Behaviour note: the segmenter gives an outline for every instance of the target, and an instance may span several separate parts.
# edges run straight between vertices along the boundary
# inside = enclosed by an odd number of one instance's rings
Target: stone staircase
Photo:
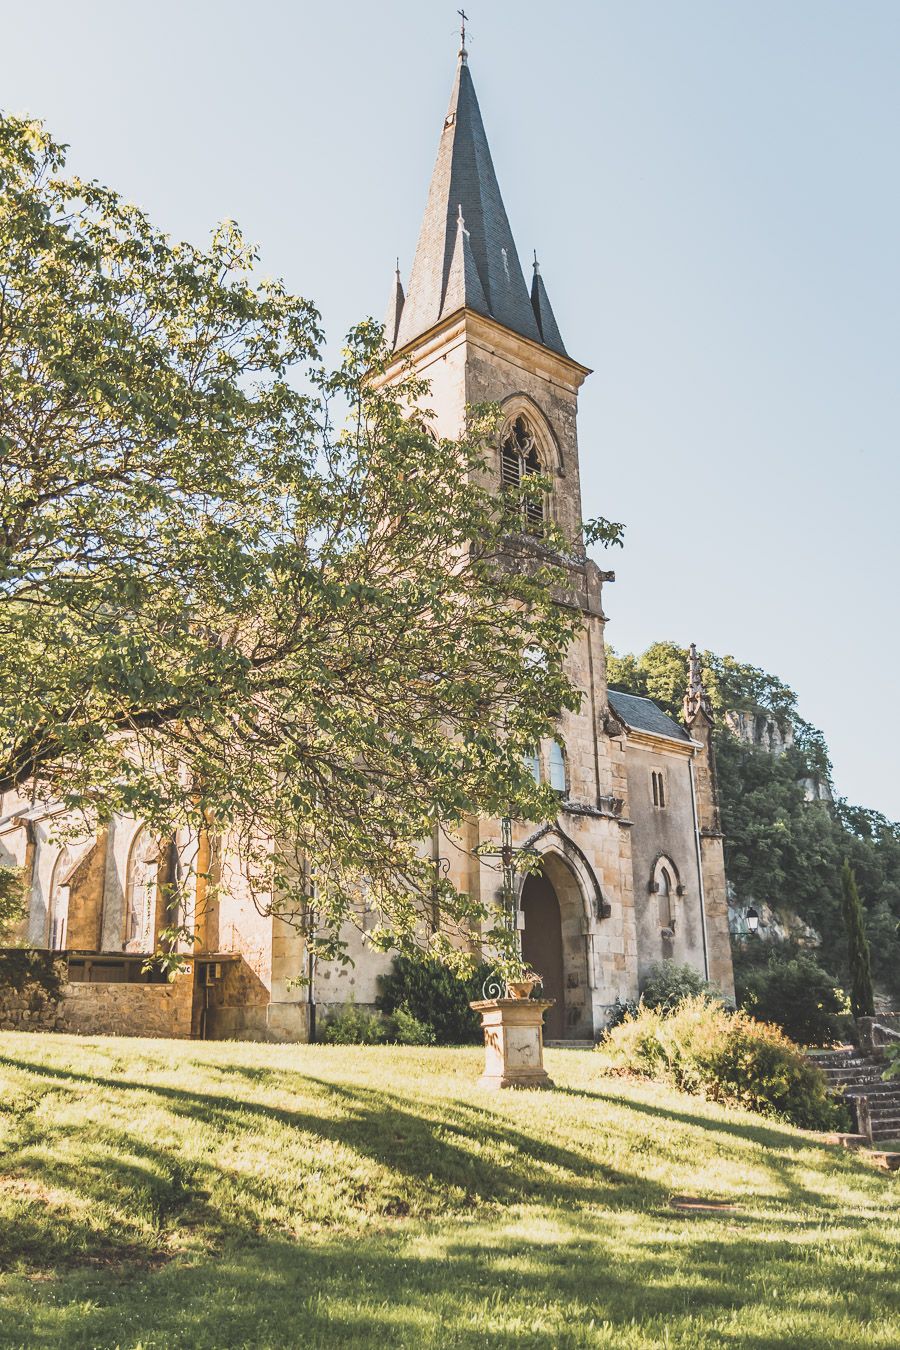
[[[809,1056],[810,1060],[825,1073],[831,1091],[846,1098],[856,1114],[858,1131],[874,1145],[886,1140],[900,1140],[900,1080],[884,1081],[883,1076],[885,1062],[882,1057],[853,1048],[814,1053]]]

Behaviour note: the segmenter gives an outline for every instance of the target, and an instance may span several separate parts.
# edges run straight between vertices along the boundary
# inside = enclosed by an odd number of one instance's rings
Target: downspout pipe
[[[703,943],[704,977],[709,982],[709,965],[708,942],[705,902],[705,892],[703,874],[700,826],[697,808],[697,803],[694,768],[694,758],[697,752],[694,751],[689,762],[689,768],[692,809],[694,824],[695,845],[698,876],[702,941]]]

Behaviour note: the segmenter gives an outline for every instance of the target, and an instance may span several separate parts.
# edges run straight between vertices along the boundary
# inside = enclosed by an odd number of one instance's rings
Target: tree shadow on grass
[[[730,1121],[661,1106],[614,1094],[608,1095],[584,1089],[564,1087],[557,1090],[568,1096],[595,1101],[656,1120],[678,1123],[719,1136],[716,1142],[718,1154],[744,1161],[746,1156],[739,1144],[754,1143],[764,1150],[764,1165],[792,1202],[824,1211],[838,1212],[845,1218],[842,1206],[797,1181],[795,1172],[808,1166],[810,1153],[819,1161],[827,1161],[829,1166],[849,1177],[858,1178],[861,1173],[872,1174],[865,1163],[846,1150],[792,1132],[774,1123],[762,1122],[758,1125],[741,1121]],[[865,1218],[848,1218],[846,1222],[865,1224]]]
[[[671,1331],[673,1344],[733,1344],[749,1350],[795,1347],[890,1345],[890,1327],[897,1314],[896,1293],[891,1290],[888,1245],[873,1237],[869,1253],[887,1274],[867,1287],[837,1246],[830,1247],[816,1263],[802,1258],[789,1243],[762,1244],[750,1237],[729,1240],[726,1253],[721,1236],[702,1236],[667,1251],[651,1240],[638,1246],[566,1214],[564,1231],[540,1241],[524,1226],[489,1233],[460,1224],[441,1239],[426,1228],[418,1247],[394,1237],[298,1244],[278,1238],[222,1252],[215,1262],[189,1267],[174,1264],[120,1286],[84,1281],[65,1298],[62,1289],[32,1303],[29,1346],[78,1347],[275,1347],[453,1347],[470,1350],[629,1344],[662,1345]],[[710,1336],[681,1339],[702,1326]],[[877,1325],[888,1339],[871,1336]],[[833,1313],[841,1324],[822,1321]],[[778,1290],[767,1302],[763,1290]]]
[[[0,1063],[78,1091],[86,1087],[100,1092],[140,1094],[165,1105],[171,1115],[198,1122],[225,1137],[245,1131],[252,1123],[265,1132],[273,1130],[273,1153],[303,1134],[318,1148],[309,1166],[318,1170],[329,1165],[328,1145],[338,1146],[382,1168],[379,1193],[346,1194],[344,1201],[357,1218],[374,1208],[376,1218],[472,1209],[485,1204],[510,1205],[531,1202],[570,1206],[598,1204],[615,1209],[665,1204],[669,1192],[655,1181],[605,1165],[579,1151],[546,1141],[468,1103],[449,1100],[413,1107],[394,1093],[302,1077],[306,1090],[314,1089],[322,1100],[322,1113],[157,1084],[108,1078],[26,1061],[0,1057]],[[105,1130],[109,1155],[137,1154],[148,1147],[138,1136]],[[230,1184],[239,1184],[262,1210],[270,1198],[271,1180],[244,1173]],[[53,1177],[54,1164],[44,1148],[7,1162]],[[103,1168],[92,1164],[79,1171],[79,1184],[100,1199]],[[205,1161],[209,1188],[214,1188],[216,1166]],[[153,1171],[164,1167],[164,1156],[152,1156]],[[119,1163],[123,1176],[134,1163]]]
[[[24,1234],[47,1265],[61,1266],[48,1290],[20,1279],[21,1299],[0,1316],[0,1344],[65,1347],[368,1347],[511,1347],[633,1344],[634,1326],[647,1328],[647,1346],[662,1344],[665,1327],[690,1333],[690,1319],[722,1328],[707,1343],[738,1344],[748,1350],[892,1343],[867,1339],[867,1327],[886,1327],[897,1309],[891,1273],[897,1250],[870,1222],[853,1253],[830,1239],[817,1244],[815,1260],[797,1234],[772,1232],[769,1216],[683,1216],[668,1209],[668,1190],[650,1179],[598,1165],[587,1152],[537,1138],[481,1106],[443,1098],[414,1104],[383,1089],[351,1087],[300,1074],[303,1088],[321,1099],[321,1113],[177,1087],[109,1078],[8,1058],[0,1060],[65,1094],[92,1089],[134,1101],[134,1127],[55,1125],[3,1160],[18,1178],[65,1184],[67,1143],[84,1143],[77,1175],[67,1179],[80,1198],[67,1239],[64,1212],[48,1238],[38,1222]],[[439,1212],[442,1225],[380,1219],[337,1234],[273,1231],[260,1217],[281,1179],[232,1174],[218,1157],[201,1162],[203,1247],[153,1270],[155,1227],[177,1233],[196,1214],[195,1191],[168,1173],[179,1142],[157,1145],[141,1137],[141,1104],[156,1101],[187,1124],[203,1125],[224,1136],[256,1131],[280,1148],[302,1135],[319,1148],[314,1165],[327,1167],[331,1150],[348,1149],[391,1174],[386,1198],[404,1193],[421,1198],[420,1216]],[[726,1142],[742,1137],[771,1150],[777,1172],[777,1149],[818,1146],[776,1127],[745,1125],[571,1089],[565,1095],[587,1097],[653,1118],[716,1130]],[[111,1199],[125,1212],[132,1199],[145,1239],[136,1258],[127,1221],[106,1232],[94,1222]],[[815,1321],[828,1301],[857,1319],[860,1339]],[[795,1193],[820,1211],[811,1226],[822,1226],[823,1199],[798,1186]],[[760,1327],[754,1318],[769,1298],[769,1323]],[[586,1332],[592,1319],[606,1338]],[[119,1247],[102,1247],[114,1230]],[[864,1221],[841,1215],[848,1227]],[[231,1187],[227,1204],[215,1197]]]
[[[529,1133],[480,1106],[456,1099],[419,1100],[414,1107],[397,1094],[381,1089],[353,1086],[300,1073],[297,1085],[321,1098],[322,1113],[141,1081],[110,1078],[2,1056],[0,1062],[60,1087],[145,1094],[165,1105],[172,1115],[201,1123],[223,1136],[244,1132],[251,1121],[262,1131],[273,1131],[273,1154],[290,1147],[299,1134],[318,1149],[312,1167],[330,1169],[337,1189],[329,1207],[309,1210],[305,1218],[327,1225],[341,1224],[340,1207],[352,1221],[475,1209],[483,1205],[528,1203],[646,1210],[667,1208],[671,1190],[651,1178],[607,1165],[588,1152],[566,1147]],[[800,1183],[795,1173],[807,1164],[798,1151],[825,1149],[776,1126],[731,1122],[588,1091],[562,1088],[562,1095],[598,1101],[669,1124],[672,1120],[719,1135],[725,1143],[753,1142],[765,1150],[760,1160],[791,1204],[814,1209],[820,1219],[839,1211],[844,1222],[864,1225],[865,1217],[845,1216],[840,1204]],[[327,1146],[344,1149],[376,1165],[380,1174],[350,1185]],[[251,1212],[262,1212],[271,1199],[272,1180],[246,1173],[228,1180],[252,1201]],[[136,1153],[137,1134],[109,1137],[104,1158]],[[829,1161],[856,1176],[862,1164],[829,1149]],[[21,1156],[18,1165],[53,1172],[44,1150],[30,1161]],[[89,1177],[103,1174],[104,1162],[81,1171],[80,1184],[99,1196]],[[152,1159],[151,1169],[164,1177],[171,1160],[162,1154]],[[211,1188],[216,1184],[215,1166],[206,1162]],[[305,1217],[301,1198],[296,1219]]]

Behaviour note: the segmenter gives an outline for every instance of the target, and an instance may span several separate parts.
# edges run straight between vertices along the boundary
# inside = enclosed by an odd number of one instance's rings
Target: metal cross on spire
[[[461,19],[460,32],[460,55],[464,57],[467,55],[466,48],[466,24],[468,17],[463,8],[457,11]]]

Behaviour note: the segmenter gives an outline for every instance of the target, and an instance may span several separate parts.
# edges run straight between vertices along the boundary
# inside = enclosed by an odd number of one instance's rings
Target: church
[[[540,870],[516,877],[515,902],[524,958],[542,976],[544,997],[554,1000],[544,1032],[549,1040],[594,1040],[617,1003],[636,998],[650,967],[664,958],[689,964],[729,995],[733,994],[726,888],[709,709],[695,658],[680,723],[646,699],[607,690],[604,587],[615,578],[584,555],[577,430],[578,391],[591,371],[567,351],[536,259],[529,290],[514,243],[463,46],[443,127],[412,268],[405,289],[398,271],[390,297],[385,333],[395,358],[385,378],[411,367],[430,384],[436,432],[450,439],[461,434],[467,404],[500,404],[504,423],[488,460],[496,492],[514,488],[535,471],[552,484],[542,504],[528,503],[518,524],[538,551],[543,521],[551,518],[572,544],[563,602],[581,616],[566,672],[583,697],[578,711],[563,714],[555,739],[537,747],[530,769],[558,795],[558,815],[551,823],[511,822],[512,846],[538,856]],[[65,968],[59,991],[30,1012],[0,999],[0,1026],[189,1037],[307,1040],[315,1007],[320,1019],[350,1000],[372,1006],[392,958],[368,948],[363,926],[349,934],[353,964],[310,968],[301,933],[254,902],[238,856],[225,840],[156,840],[139,821],[116,817],[96,836],[60,843],[52,811],[10,794],[0,805],[0,863],[23,867],[30,879],[29,913],[20,938],[31,947],[55,953]],[[503,899],[495,848],[504,822],[472,819],[449,840],[436,832],[433,857],[458,888],[489,902]],[[163,896],[166,880],[189,857],[196,880],[195,924],[198,942],[171,983],[144,965],[166,923]]]

